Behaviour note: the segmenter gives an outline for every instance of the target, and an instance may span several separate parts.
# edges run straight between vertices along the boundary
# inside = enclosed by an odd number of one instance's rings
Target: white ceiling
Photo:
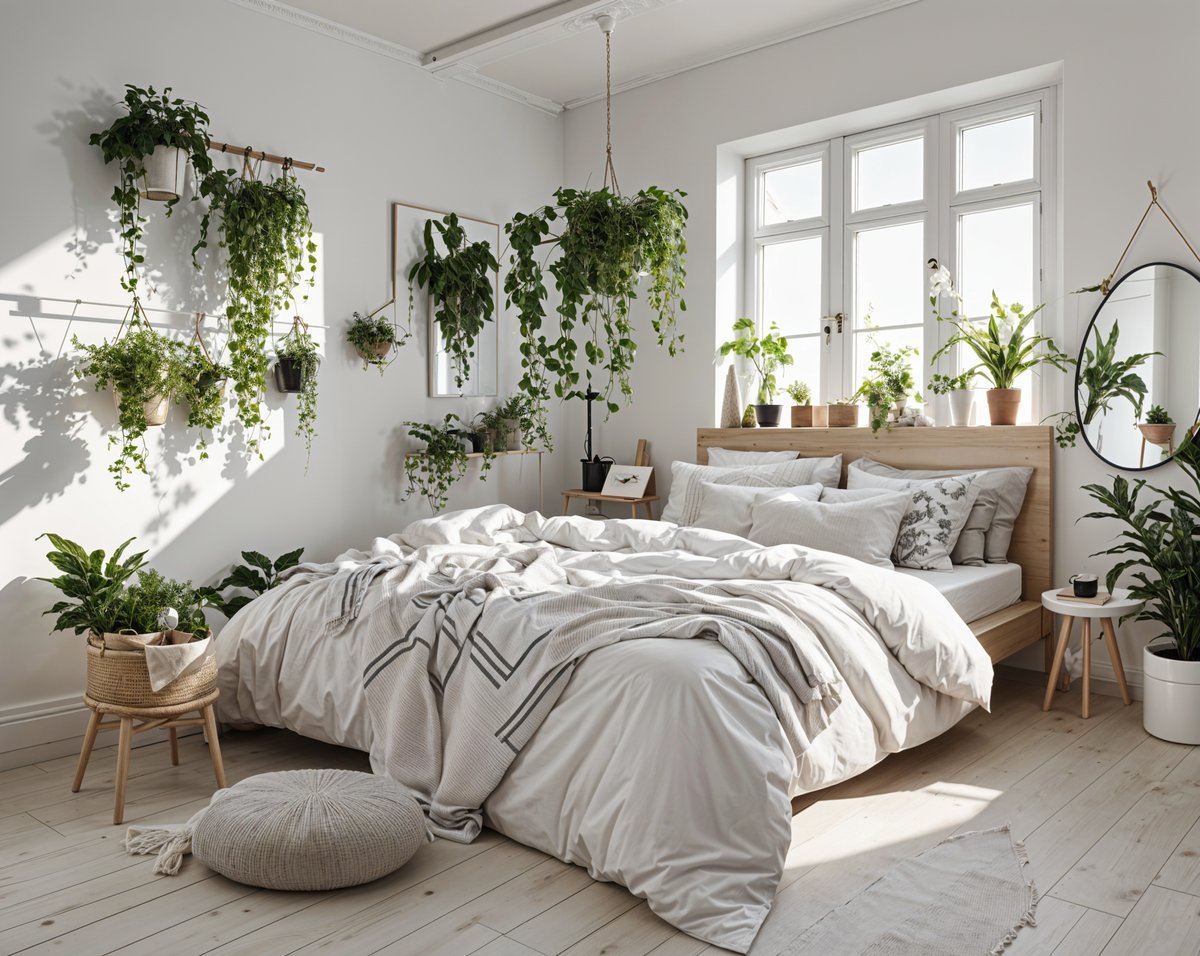
[[[613,39],[613,86],[619,91],[724,58],[910,3],[918,0],[558,0],[286,0],[234,0],[248,6],[378,49],[388,50],[435,73],[458,78],[549,110],[580,105],[604,94],[604,59],[602,35],[594,23],[596,15],[607,12],[618,20]]]

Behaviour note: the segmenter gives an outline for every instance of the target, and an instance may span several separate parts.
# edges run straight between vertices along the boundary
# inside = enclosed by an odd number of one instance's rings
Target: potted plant
[[[294,319],[292,328],[276,345],[275,381],[280,392],[298,394],[296,434],[305,438],[306,453],[310,458],[312,440],[316,435],[315,424],[318,395],[318,373],[321,360],[318,345],[311,335],[306,324],[298,316]]]
[[[791,427],[811,427],[813,423],[813,409],[811,403],[811,389],[806,383],[798,381],[788,384],[786,390],[793,403],[791,410]]]
[[[969,426],[975,397],[973,386],[974,373],[968,371],[956,376],[947,376],[936,372],[931,378],[930,387],[934,394],[948,397],[950,408],[952,425],[962,427]]]
[[[990,420],[993,425],[1016,425],[1022,392],[1014,384],[1024,372],[1048,364],[1064,372],[1075,361],[1060,350],[1051,337],[1027,333],[1030,322],[1043,309],[1041,304],[1028,313],[1018,302],[1004,307],[993,290],[990,316],[986,323],[976,323],[953,308],[949,316],[939,312],[939,300],[944,294],[961,306],[961,298],[954,289],[948,271],[931,258],[929,264],[932,270],[930,301],[939,322],[946,322],[955,329],[946,342],[933,356],[934,361],[960,345],[966,347],[978,361],[967,373],[981,376],[993,386],[987,392]]]
[[[828,427],[856,427],[858,422],[858,410],[857,399],[852,396],[838,399],[832,402],[828,407]]]
[[[451,212],[440,221],[426,220],[424,231],[424,255],[413,264],[408,275],[411,308],[413,284],[427,289],[431,297],[435,325],[454,366],[456,385],[460,390],[469,378],[476,340],[493,317],[495,297],[492,275],[498,273],[498,264],[487,241],[469,242],[457,216]],[[434,238],[435,229],[445,250],[440,252]]]
[[[511,251],[509,271],[505,279],[506,303],[518,312],[523,373],[518,387],[529,397],[543,448],[551,449],[544,424],[549,397],[586,399],[590,392],[600,392],[609,414],[620,410],[617,393],[626,401],[633,397],[630,375],[637,351],[630,311],[643,277],[648,280],[647,296],[656,343],[673,357],[682,346],[684,336],[677,331],[676,315],[686,308],[682,298],[685,275],[687,210],[681,201],[685,193],[649,187],[628,198],[606,188],[592,191],[561,188],[556,191],[554,203],[528,214],[517,214],[505,228]],[[545,328],[547,290],[543,270],[550,272],[559,295],[554,327]],[[603,369],[604,384],[594,381],[596,369]],[[564,227],[554,236],[551,224],[562,221]]]
[[[1124,476],[1113,476],[1111,488],[1095,483],[1082,488],[1106,509],[1085,516],[1094,519],[1116,519],[1123,525],[1118,544],[1100,553],[1117,557],[1119,562],[1109,571],[1106,582],[1110,592],[1123,576],[1131,576],[1130,596],[1145,603],[1134,619],[1157,622],[1165,631],[1145,646],[1143,658],[1144,727],[1153,736],[1183,744],[1200,745],[1200,445],[1189,439],[1174,458],[1196,489],[1149,486],[1158,497],[1147,504],[1139,500],[1147,481],[1140,479],[1131,484]]]
[[[407,483],[404,500],[416,493],[423,495],[435,513],[447,506],[449,489],[465,475],[468,463],[467,452],[463,444],[464,424],[456,414],[448,413],[441,425],[410,421],[402,423],[408,428],[410,437],[425,444],[424,450],[405,456],[405,471]],[[485,475],[491,464],[491,457],[485,452],[481,477]]]
[[[198,448],[200,460],[208,458],[207,441],[203,438],[203,430],[212,431],[218,427],[223,419],[225,408],[226,381],[231,373],[230,366],[216,362],[197,344],[190,344],[183,352],[184,372],[182,385],[175,395],[176,400],[188,405],[187,423],[189,427],[202,430]]]
[[[498,406],[495,412],[496,420],[499,426],[498,433],[497,450],[517,451],[522,449],[524,437],[531,427],[532,415],[532,404],[527,396],[518,393],[511,396]]]
[[[1148,410],[1144,422],[1140,423],[1138,427],[1147,442],[1162,447],[1168,446],[1172,441],[1177,426],[1170,415],[1162,406],[1155,404]]]
[[[864,400],[869,408],[869,423],[873,433],[883,428],[890,430],[893,412],[898,413],[904,409],[909,394],[915,386],[909,359],[918,355],[916,347],[906,346],[896,349],[885,343],[881,345],[873,339],[875,349],[871,354],[867,369],[868,374],[861,384],[855,396]]]
[[[363,315],[355,311],[347,330],[347,341],[352,345],[363,362],[364,371],[373,365],[377,367],[381,375],[389,362],[388,357],[393,348],[400,348],[412,334],[406,331],[402,337],[397,338],[397,331],[393,323],[383,316]]]
[[[213,173],[213,163],[208,154],[208,116],[197,103],[171,97],[170,86],[158,92],[152,87],[145,89],[127,84],[123,105],[126,111],[106,129],[92,134],[88,141],[102,150],[105,164],[117,161],[120,178],[112,196],[118,207],[120,248],[125,268],[122,287],[131,294],[137,295],[137,267],[143,260],[139,249],[143,236],[145,220],[140,211],[141,198],[166,202],[166,215],[170,215],[183,190],[186,168],[190,163],[195,173],[197,185],[195,198],[199,198],[203,184]],[[201,219],[201,236],[193,250],[193,256],[206,242],[208,215]]]
[[[733,323],[735,338],[719,346],[719,354],[724,357],[732,354],[749,360],[755,368],[759,383],[757,401],[754,407],[757,424],[761,427],[777,427],[782,413],[782,405],[774,404],[777,387],[776,373],[781,366],[791,366],[794,360],[788,351],[787,339],[779,334],[777,325],[772,323],[767,334],[759,338],[754,320],[743,316]]]
[[[316,252],[305,194],[295,177],[286,173],[271,182],[239,178],[228,172],[208,177],[204,189],[220,216],[221,245],[227,256],[228,287],[226,313],[230,328],[227,354],[237,406],[237,416],[245,432],[248,451],[259,454],[259,440],[267,431],[261,410],[268,370],[267,344],[275,315],[294,306],[296,288],[303,282],[311,287],[315,278]]]
[[[1149,358],[1163,353],[1137,353],[1119,361],[1115,356],[1119,338],[1119,322],[1115,321],[1106,340],[1096,329],[1096,347],[1085,344],[1083,361],[1078,367],[1077,382],[1083,426],[1091,425],[1099,413],[1110,411],[1113,400],[1124,399],[1133,406],[1135,418],[1140,417],[1147,389],[1145,382],[1136,371]]]

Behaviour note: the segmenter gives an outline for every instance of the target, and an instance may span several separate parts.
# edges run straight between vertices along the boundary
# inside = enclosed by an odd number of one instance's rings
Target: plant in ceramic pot
[[[873,341],[874,347],[867,368],[867,375],[854,397],[863,399],[869,410],[869,424],[874,433],[883,428],[890,430],[893,412],[902,411],[915,384],[909,359],[917,355],[917,348],[910,346],[896,348]]]
[[[496,418],[500,425],[499,433],[500,439],[497,444],[497,450],[506,450],[513,451],[520,450],[528,439],[536,436],[537,423],[534,414],[533,405],[528,396],[520,392],[510,396],[498,406],[495,412]]]
[[[755,321],[751,318],[743,317],[736,320],[733,326],[735,338],[719,346],[719,354],[724,357],[733,355],[749,360],[755,369],[759,382],[757,400],[755,406],[756,422],[761,428],[778,426],[782,412],[782,405],[773,403],[778,390],[777,374],[780,367],[793,365],[794,360],[789,352],[786,338],[779,334],[777,325],[773,322],[765,336],[758,337]]]
[[[122,287],[131,294],[137,295],[137,269],[144,257],[140,249],[146,220],[141,214],[141,198],[166,202],[166,214],[170,215],[183,190],[186,168],[190,164],[195,172],[197,187],[195,198],[199,198],[204,183],[213,173],[213,163],[208,154],[208,116],[198,103],[171,97],[170,86],[159,92],[152,87],[144,89],[128,84],[122,105],[126,111],[106,129],[92,134],[88,141],[102,150],[105,164],[116,161],[121,176],[112,196],[118,207],[120,249],[125,267]],[[208,218],[206,214],[201,221],[201,235],[193,250],[193,255],[206,244]]]
[[[298,394],[296,435],[304,437],[306,448],[306,464],[311,455],[312,439],[316,436],[315,425],[318,394],[318,373],[320,365],[320,355],[318,345],[309,332],[306,324],[296,316],[292,328],[276,346],[277,360],[274,371],[277,386],[281,392]]]
[[[394,348],[401,348],[412,334],[406,330],[398,339],[396,327],[384,316],[363,315],[355,311],[346,333],[347,341],[352,345],[363,362],[364,371],[373,365],[378,368],[381,375],[390,362],[388,357]]]
[[[990,317],[985,321],[976,322],[957,311],[962,299],[955,290],[947,270],[933,258],[928,262],[932,271],[930,301],[938,321],[948,323],[954,330],[943,346],[933,355],[933,361],[961,346],[973,354],[976,364],[966,371],[984,378],[991,386],[987,393],[990,419],[992,425],[1016,425],[1022,392],[1014,383],[1026,372],[1047,364],[1064,372],[1075,361],[1057,347],[1052,338],[1028,331],[1031,321],[1043,309],[1042,304],[1027,313],[1019,303],[1003,306],[993,290]],[[947,316],[941,313],[939,303],[942,297],[949,297],[956,305]]]
[[[1128,591],[1133,598],[1146,602],[1134,619],[1159,623],[1164,632],[1146,645],[1143,656],[1144,726],[1149,733],[1164,739],[1192,745],[1200,744],[1200,444],[1191,438],[1178,450],[1175,460],[1194,488],[1148,486],[1157,497],[1146,503],[1140,497],[1148,482],[1139,478],[1131,484],[1124,476],[1113,476],[1110,486],[1091,484],[1082,488],[1106,509],[1085,515],[1091,519],[1115,519],[1123,525],[1117,545],[1099,553],[1119,559],[1106,577],[1109,591],[1125,576],[1133,578]]]
[[[411,307],[413,284],[427,289],[431,297],[435,325],[454,366],[456,386],[461,389],[469,378],[476,340],[493,317],[495,306],[494,276],[498,271],[498,265],[489,243],[485,241],[469,242],[456,214],[450,213],[441,220],[427,220],[424,229],[424,255],[411,266],[408,277]],[[441,241],[440,249],[434,237],[435,230]]]
[[[788,384],[786,391],[793,403],[791,410],[791,427],[811,427],[813,423],[813,409],[811,403],[811,387],[806,383],[799,381]]]
[[[1138,426],[1146,441],[1157,446],[1168,446],[1172,441],[1177,426],[1167,410],[1160,405],[1155,404],[1146,412],[1145,421]]]
[[[412,439],[423,442],[425,446],[421,451],[407,455],[405,461],[406,490],[404,500],[416,493],[423,495],[435,513],[446,507],[450,488],[465,476],[469,460],[463,444],[464,424],[456,414],[448,413],[440,425],[411,421],[404,422]],[[482,470],[484,475],[490,466],[490,457],[484,457]]]
[[[975,396],[973,386],[974,376],[972,372],[965,372],[956,376],[948,376],[935,372],[930,381],[930,388],[937,396],[948,396],[953,426],[970,426],[970,418]]]

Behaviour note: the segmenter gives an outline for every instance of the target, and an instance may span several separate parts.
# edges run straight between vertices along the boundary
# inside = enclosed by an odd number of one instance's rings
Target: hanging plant
[[[76,337],[72,337],[72,344],[84,354],[76,370],[77,377],[93,377],[97,391],[112,387],[117,403],[119,433],[110,436],[109,446],[117,449],[116,459],[108,468],[119,490],[126,490],[135,471],[147,474],[145,433],[149,427],[161,425],[165,422],[170,397],[184,393],[189,386],[190,367],[186,347],[152,329],[137,307],[127,330],[123,329],[113,341],[95,345],[85,345]]]
[[[268,366],[266,347],[274,316],[292,307],[297,286],[302,282],[311,287],[315,278],[316,250],[304,189],[287,173],[270,182],[238,178],[228,170],[222,177],[208,179],[214,207],[220,211],[221,245],[227,252],[228,290],[226,314],[229,321],[228,357],[237,405],[237,416],[245,431],[248,450],[261,456],[259,441],[268,432],[261,412]]]
[[[456,414],[448,413],[440,425],[405,420],[410,437],[425,444],[425,448],[420,452],[406,456],[405,462],[406,488],[404,501],[415,493],[423,494],[434,513],[446,507],[450,488],[465,476],[469,459],[463,442],[474,431],[469,424],[465,423]],[[494,453],[485,447],[483,451],[481,477],[482,481],[493,461]]]
[[[389,355],[393,348],[401,348],[411,336],[411,332],[407,329],[398,337],[398,329],[384,316],[364,315],[354,312],[347,330],[347,341],[354,346],[363,363],[364,371],[373,365],[377,367],[381,375],[390,362]]]
[[[298,393],[296,435],[304,437],[306,448],[306,472],[311,453],[312,440],[316,435],[315,425],[318,394],[318,373],[320,362],[319,349],[303,321],[296,317],[293,327],[275,347],[278,361],[275,371],[277,383],[281,391]]]
[[[428,290],[432,300],[435,324],[454,366],[456,386],[461,390],[469,378],[476,340],[493,317],[495,302],[493,284],[487,273],[497,273],[499,266],[487,241],[469,242],[456,214],[450,213],[441,221],[427,220],[424,229],[424,255],[412,265],[408,275],[411,326],[412,290],[414,285]],[[440,252],[434,238],[435,229],[446,251]]]
[[[183,171],[189,163],[194,170],[197,187],[193,200],[200,198],[204,184],[215,170],[208,154],[208,116],[199,104],[170,96],[170,86],[157,93],[153,87],[143,89],[127,83],[123,105],[126,111],[107,128],[90,136],[89,143],[102,149],[105,164],[117,161],[120,178],[111,197],[118,207],[120,249],[124,264],[122,288],[135,296],[138,290],[138,267],[145,261],[141,246],[146,218],[140,214],[142,197],[166,200],[165,213],[169,216],[179,199]],[[147,166],[165,165],[175,183],[169,186],[147,182]],[[201,221],[201,234],[192,251],[193,258],[206,245],[209,217],[206,212]]]
[[[208,459],[207,444],[203,431],[214,431],[222,422],[225,410],[225,394],[226,382],[231,374],[231,368],[227,365],[213,361],[199,345],[194,343],[186,347],[184,358],[186,372],[181,390],[176,395],[176,400],[188,405],[187,422],[188,426],[202,431],[198,443],[199,459]]]

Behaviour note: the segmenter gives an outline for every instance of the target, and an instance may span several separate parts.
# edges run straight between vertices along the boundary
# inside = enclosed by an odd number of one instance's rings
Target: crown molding
[[[277,0],[228,0],[228,2],[329,37],[412,66],[421,67],[423,58],[417,51],[298,9]]]
[[[529,92],[480,73],[474,68],[460,63],[455,71],[439,74],[487,92],[522,104],[552,115],[559,115],[565,109],[561,103]]]

